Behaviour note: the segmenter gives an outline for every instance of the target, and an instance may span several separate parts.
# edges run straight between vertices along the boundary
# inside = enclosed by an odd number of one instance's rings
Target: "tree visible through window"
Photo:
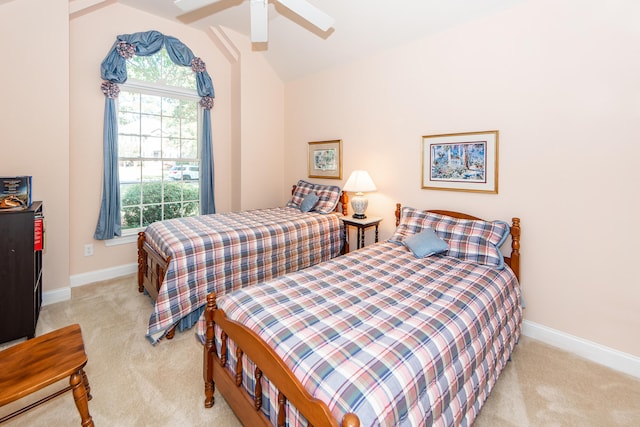
[[[195,89],[196,83],[193,71],[188,67],[179,66],[173,63],[164,48],[152,56],[135,56],[127,61],[128,81],[122,85],[118,101],[118,147],[122,229],[132,232],[158,220],[197,215],[199,211],[200,188],[199,179],[200,166],[199,139],[200,120],[199,97]]]

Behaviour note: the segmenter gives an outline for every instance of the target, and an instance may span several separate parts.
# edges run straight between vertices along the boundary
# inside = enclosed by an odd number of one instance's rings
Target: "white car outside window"
[[[169,172],[169,178],[176,180],[199,180],[199,167],[192,165],[181,165],[177,166],[173,166]]]

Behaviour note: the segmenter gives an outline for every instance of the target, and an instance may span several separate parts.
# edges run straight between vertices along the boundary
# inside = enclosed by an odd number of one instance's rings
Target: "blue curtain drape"
[[[200,214],[215,214],[214,189],[213,158],[210,110],[213,106],[215,94],[211,78],[207,72],[205,64],[201,59],[195,56],[189,48],[174,37],[162,35],[158,30],[131,34],[119,35],[101,65],[102,90],[105,95],[104,137],[104,171],[101,206],[94,238],[98,240],[105,240],[121,235],[121,224],[118,167],[118,144],[117,113],[115,107],[115,100],[119,93],[118,85],[127,81],[126,60],[136,55],[147,56],[155,54],[164,46],[171,60],[180,66],[190,66],[196,74],[197,91],[201,99],[200,103],[204,110],[202,132],[200,143],[201,155],[200,192]]]

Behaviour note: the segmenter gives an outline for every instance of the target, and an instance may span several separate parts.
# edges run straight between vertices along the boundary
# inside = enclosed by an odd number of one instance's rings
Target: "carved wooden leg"
[[[218,353],[215,344],[215,331],[214,327],[213,314],[217,307],[215,294],[213,293],[207,296],[207,306],[204,313],[207,327],[206,328],[205,342],[203,354],[203,372],[205,387],[205,408],[211,408],[215,402],[214,394],[215,390],[215,384],[213,380],[213,374],[214,364],[213,355]]]
[[[213,380],[213,365],[214,365],[211,354],[211,346],[213,345],[213,341],[208,338],[205,344],[205,349],[203,353],[204,357],[203,364],[204,370],[203,368],[205,391],[205,408],[210,408],[214,406],[215,400],[214,394],[215,390],[215,384]]]
[[[211,380],[205,380],[205,408],[212,408],[215,403],[215,399],[214,395],[215,389],[215,383]]]
[[[175,334],[175,331],[177,327],[177,324],[176,324],[168,330],[167,334],[165,335],[166,339],[170,340],[174,338]]]
[[[81,370],[83,381],[87,396],[87,399],[90,400],[92,399],[91,390],[89,383],[88,378],[84,370],[82,368]]]
[[[138,235],[137,246],[138,250],[138,289],[141,294],[144,289],[144,277],[146,274],[147,264],[146,253],[143,248],[144,242],[144,232],[139,232]]]
[[[82,420],[81,425],[84,427],[93,427],[94,424],[88,408],[88,402],[87,393],[84,382],[83,373],[82,375],[82,369],[70,376],[70,383],[76,406],[80,414]]]

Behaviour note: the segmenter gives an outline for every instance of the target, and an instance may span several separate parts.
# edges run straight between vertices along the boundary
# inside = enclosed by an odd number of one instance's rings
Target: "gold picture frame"
[[[498,130],[460,133],[423,136],[422,153],[422,189],[460,191],[498,194],[498,150],[499,134]]]
[[[342,179],[342,140],[332,140],[328,141],[308,142],[308,178]]]

